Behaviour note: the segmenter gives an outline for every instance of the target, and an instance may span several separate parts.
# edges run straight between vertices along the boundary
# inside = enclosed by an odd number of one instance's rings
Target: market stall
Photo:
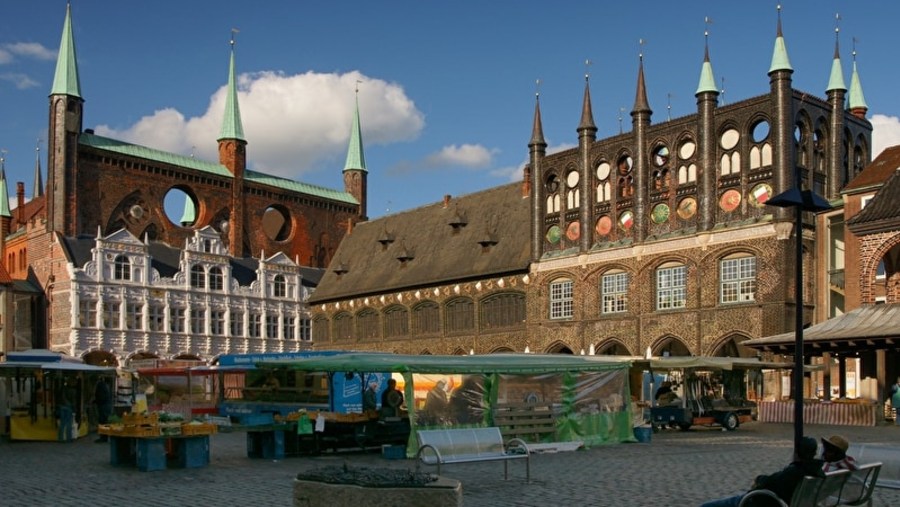
[[[392,372],[403,392],[402,419],[408,420],[409,432],[406,438],[407,456],[415,453],[415,430],[428,428],[500,426],[501,414],[504,426],[500,429],[536,444],[569,442],[587,446],[633,440],[632,421],[628,370],[632,359],[615,357],[524,354],[497,354],[470,356],[409,355],[350,353],[330,357],[301,359],[290,361],[265,361],[258,363],[257,367],[332,372]],[[327,419],[317,417],[316,431],[326,436],[341,425],[327,423]],[[444,390],[444,395],[436,391],[435,397],[447,400],[439,411],[429,406],[429,395],[434,388]],[[550,421],[543,428],[522,430],[529,420]],[[514,408],[518,420],[510,421],[510,408]]]
[[[837,401],[804,400],[803,411],[803,424],[819,424],[865,426],[875,426],[878,418],[880,408],[876,402],[862,399]],[[763,422],[769,422],[792,423],[794,419],[794,400],[786,401],[764,401],[759,403],[759,420]]]
[[[75,358],[46,350],[32,350],[21,352],[9,352],[4,362],[0,362],[0,386],[9,416],[8,432],[10,440],[70,441],[88,434],[88,408],[91,404],[94,384],[104,377],[113,378],[116,373],[114,368],[88,365]]]
[[[209,436],[216,433],[216,425],[197,421],[185,421],[181,415],[162,412],[124,414],[120,422],[100,426],[98,432],[109,437],[110,449],[110,461],[112,465],[123,465],[136,466],[141,471],[163,470],[172,466],[180,468],[195,468],[207,466],[209,462]]]

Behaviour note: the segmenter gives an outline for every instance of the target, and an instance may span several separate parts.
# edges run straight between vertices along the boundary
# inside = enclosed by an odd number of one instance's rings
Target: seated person
[[[822,457],[824,464],[823,469],[826,473],[841,469],[850,470],[857,470],[859,466],[854,458],[846,454],[849,447],[849,442],[843,437],[839,435],[833,435],[833,436],[821,439],[823,444]]]
[[[782,470],[769,475],[761,475],[756,478],[750,491],[764,489],[771,491],[789,505],[794,491],[806,475],[822,477],[824,473],[822,469],[824,462],[815,458],[818,446],[816,440],[811,437],[804,437],[799,443],[798,448],[795,452],[793,461]],[[700,507],[737,507],[747,492],[743,492],[735,495],[707,502]],[[769,505],[762,496],[753,505]]]

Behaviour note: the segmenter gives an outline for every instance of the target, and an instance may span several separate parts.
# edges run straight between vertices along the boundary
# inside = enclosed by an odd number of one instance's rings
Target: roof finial
[[[625,110],[625,108],[620,106],[619,111],[618,117],[619,129],[619,134],[623,134],[623,127],[622,123],[623,119],[623,114]]]
[[[231,28],[231,35],[230,40],[229,42],[232,47],[232,49],[235,45],[235,35],[240,32],[239,31],[239,30],[235,28]]]
[[[781,11],[782,7],[781,4],[777,4],[776,8],[777,10],[777,31],[776,36],[778,37],[782,37],[783,35],[782,30]]]
[[[359,85],[363,82],[360,80],[356,80],[355,88],[355,92],[358,97],[359,89]]]
[[[835,52],[834,57],[835,59],[839,58],[839,37],[840,29],[839,24],[841,17],[839,13],[836,13],[835,16]]]
[[[704,31],[705,47],[705,52],[704,61],[709,61],[709,26],[713,23],[712,19],[708,16],[703,19],[706,26]]]
[[[667,92],[667,121],[671,121],[671,99],[673,95],[670,91],[668,94]]]
[[[639,59],[642,64],[643,58],[643,46],[645,45],[645,41],[642,37],[639,40]]]
[[[722,105],[726,105],[725,98],[725,78],[723,75],[721,78],[721,82],[720,97],[722,101]]]
[[[535,80],[535,96],[537,101],[539,101],[540,91],[540,87],[542,83],[540,78],[539,80],[539,78]]]
[[[856,49],[856,44],[858,40],[855,36],[853,37],[852,38],[852,56],[855,64],[857,52]]]
[[[589,75],[590,77],[589,70],[593,62],[589,59],[586,59],[585,62],[585,80],[589,82]]]

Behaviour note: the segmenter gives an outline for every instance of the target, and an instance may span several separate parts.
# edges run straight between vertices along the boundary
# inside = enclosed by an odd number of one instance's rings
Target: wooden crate
[[[204,435],[209,435],[217,433],[217,425],[205,423],[203,424],[183,424],[181,427],[181,434],[185,436]]]
[[[159,424],[159,414],[155,412],[147,414],[124,413],[122,417],[122,423],[126,426],[153,426]]]

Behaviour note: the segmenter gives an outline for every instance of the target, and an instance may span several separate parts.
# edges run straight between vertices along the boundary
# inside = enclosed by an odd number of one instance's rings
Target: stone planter
[[[421,505],[431,507],[462,507],[462,486],[460,482],[452,479],[400,471],[374,471],[370,469],[353,469],[333,467],[333,470],[318,470],[313,473],[301,474],[294,480],[293,497],[293,507],[407,507]]]

